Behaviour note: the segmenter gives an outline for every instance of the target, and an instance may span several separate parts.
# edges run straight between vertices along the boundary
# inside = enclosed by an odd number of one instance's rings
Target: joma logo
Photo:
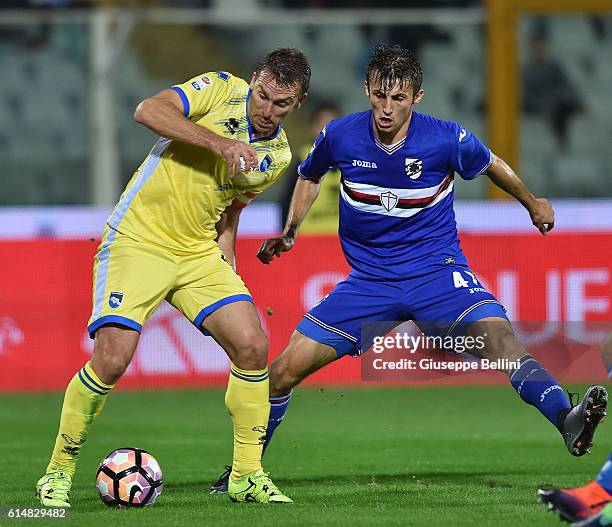
[[[376,163],[374,162],[359,160],[354,159],[352,162],[352,166],[354,166],[366,168],[374,168],[374,169],[378,168]]]

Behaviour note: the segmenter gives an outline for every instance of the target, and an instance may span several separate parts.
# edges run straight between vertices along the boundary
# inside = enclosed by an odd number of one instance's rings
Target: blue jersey
[[[323,129],[306,160],[298,168],[299,177],[317,182],[333,166],[341,171],[341,186],[339,210],[339,234],[345,257],[358,276],[396,280],[427,274],[450,263],[467,264],[459,243],[453,207],[453,180],[455,172],[465,179],[474,179],[488,168],[492,160],[491,150],[470,132],[457,124],[414,112],[405,139],[393,145],[383,145],[374,135],[371,110],[333,120]]]

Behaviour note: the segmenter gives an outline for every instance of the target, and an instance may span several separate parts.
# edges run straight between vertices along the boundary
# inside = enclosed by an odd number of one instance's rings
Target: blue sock
[[[264,454],[276,429],[281,423],[286,413],[292,394],[292,389],[289,393],[269,398],[271,404],[270,413],[267,429],[267,433],[265,439],[263,449]]]
[[[612,494],[612,452],[611,452],[607,461],[604,465],[600,471],[596,480],[607,492]]]
[[[512,385],[525,402],[536,407],[550,422],[562,432],[562,423],[567,412],[571,409],[571,405],[564,391],[548,371],[540,365],[538,361],[530,355],[526,355],[520,359],[520,367],[510,372],[510,380]]]

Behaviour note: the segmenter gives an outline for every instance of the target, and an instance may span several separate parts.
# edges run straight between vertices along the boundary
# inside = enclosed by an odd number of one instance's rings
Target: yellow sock
[[[269,386],[268,369],[260,370],[241,370],[232,364],[225,398],[225,403],[233,422],[234,434],[234,448],[231,479],[237,479],[262,468],[261,463],[263,445],[268,422],[270,409],[269,398]]]
[[[76,470],[76,465],[80,449],[87,437],[88,432],[94,419],[102,410],[109,392],[113,386],[104,383],[96,376],[89,362],[77,372],[68,385],[66,391],[61,414],[59,429],[52,455],[46,473],[59,471],[66,472],[73,476]]]

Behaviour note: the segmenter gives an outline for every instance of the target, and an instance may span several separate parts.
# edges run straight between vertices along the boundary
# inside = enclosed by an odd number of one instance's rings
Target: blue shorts
[[[346,355],[358,356],[370,346],[365,345],[362,352],[362,324],[369,322],[389,322],[388,331],[406,320],[413,320],[425,334],[435,336],[455,336],[463,334],[469,325],[478,320],[489,317],[507,318],[504,308],[498,301],[479,281],[467,265],[453,264],[429,274],[400,281],[386,281],[357,277],[352,272],[347,279],[341,282],[318,304],[306,313],[296,329],[305,336],[334,348],[339,357]]]

